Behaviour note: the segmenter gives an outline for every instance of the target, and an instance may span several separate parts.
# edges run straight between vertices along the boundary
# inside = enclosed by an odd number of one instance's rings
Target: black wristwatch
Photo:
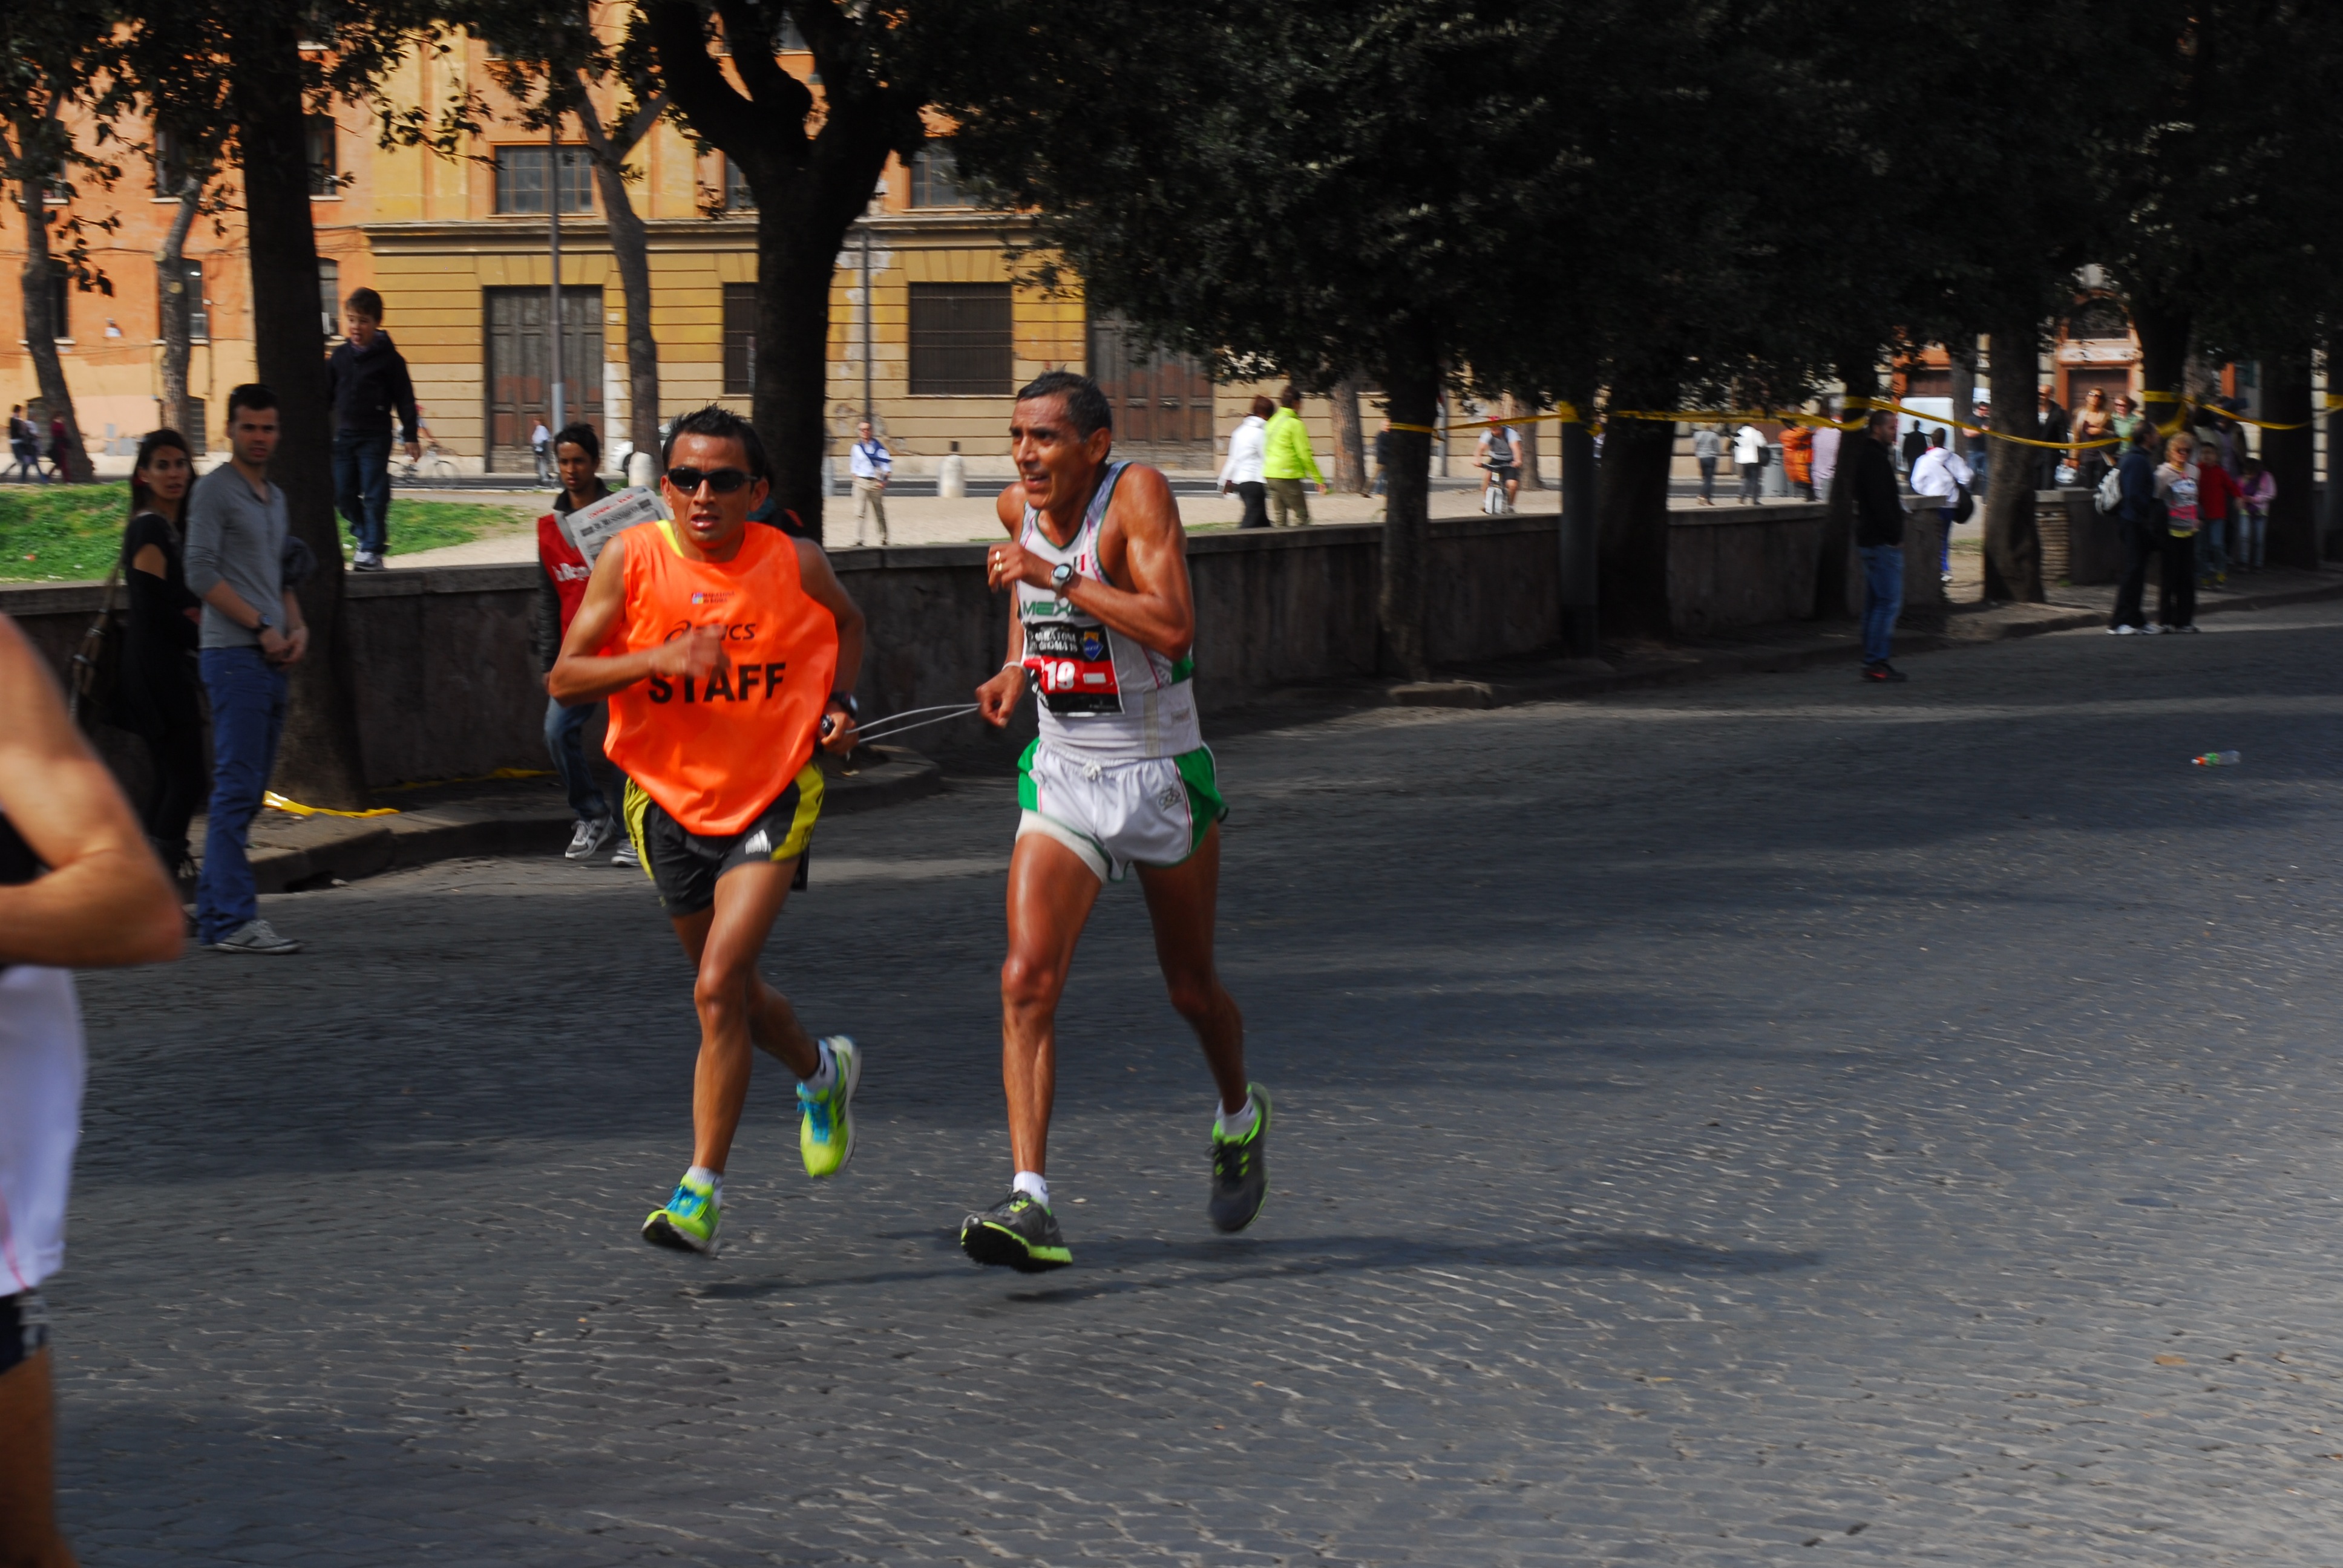
[[[1051,575],[1051,581],[1053,588],[1061,597],[1076,574],[1074,565],[1070,562],[1062,562],[1056,566]]]
[[[859,720],[859,706],[853,695],[850,693],[832,692],[829,700],[843,709],[850,718]]]

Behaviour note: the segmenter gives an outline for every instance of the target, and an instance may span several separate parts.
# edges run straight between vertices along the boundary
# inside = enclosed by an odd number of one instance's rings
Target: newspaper
[[[600,549],[610,538],[638,524],[668,518],[667,510],[655,490],[639,486],[616,492],[587,507],[574,510],[561,519],[566,536],[591,567],[597,562]]]

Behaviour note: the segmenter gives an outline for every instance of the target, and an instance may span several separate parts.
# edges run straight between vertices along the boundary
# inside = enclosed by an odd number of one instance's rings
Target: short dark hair
[[[1276,412],[1276,404],[1265,395],[1257,394],[1252,397],[1250,407],[1250,416],[1266,419]]]
[[[1021,402],[1054,397],[1062,397],[1066,414],[1080,437],[1085,438],[1101,428],[1112,430],[1111,405],[1095,381],[1085,376],[1064,370],[1052,370],[1041,375],[1016,394],[1015,401]]]
[[[353,291],[345,301],[346,309],[369,317],[378,321],[384,317],[384,305],[380,295],[370,287],[362,286]]]
[[[598,434],[587,424],[577,422],[566,426],[553,437],[552,447],[557,452],[559,447],[565,444],[576,445],[581,447],[593,461],[599,462],[602,450]]]
[[[661,447],[661,469],[671,466],[671,457],[677,440],[685,434],[735,440],[741,445],[752,477],[769,480],[771,476],[766,452],[752,423],[721,406],[710,405],[675,419]]]
[[[1300,387],[1289,383],[1281,391],[1278,400],[1284,407],[1297,409],[1303,397]]]
[[[232,427],[239,409],[248,408],[257,411],[276,410],[279,406],[277,396],[271,388],[260,383],[247,383],[234,387],[228,395],[226,420]]]

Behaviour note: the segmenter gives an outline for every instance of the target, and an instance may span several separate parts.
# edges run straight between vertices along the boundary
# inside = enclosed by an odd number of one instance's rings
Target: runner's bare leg
[[[1046,1175],[1047,1136],[1054,1095],[1055,1014],[1081,934],[1100,890],[1100,881],[1080,857],[1057,839],[1037,833],[1018,838],[1013,850],[1007,893],[1008,952],[1001,970],[1002,1068],[1015,1170]]]
[[[1213,959],[1221,839],[1218,824],[1213,825],[1191,858],[1176,867],[1137,869],[1148,904],[1158,957],[1172,1004],[1195,1031],[1213,1075],[1223,1111],[1232,1114],[1244,1109],[1250,1092],[1243,1051],[1243,1021],[1239,1009],[1217,978]]]
[[[695,1165],[722,1172],[744,1108],[751,1074],[750,1043],[772,1054],[801,1080],[820,1070],[820,1052],[784,997],[763,980],[756,967],[770,929],[785,903],[798,862],[791,860],[740,866],[718,879],[712,908],[673,920],[679,938],[698,972],[693,994],[702,1030],[694,1088]]]

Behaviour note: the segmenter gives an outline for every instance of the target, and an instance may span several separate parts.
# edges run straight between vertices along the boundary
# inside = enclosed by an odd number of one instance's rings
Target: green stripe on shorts
[[[1201,747],[1174,757],[1173,761],[1180,776],[1188,791],[1192,819],[1192,856],[1209,829],[1227,816],[1229,809],[1218,788],[1215,761],[1209,747]]]

